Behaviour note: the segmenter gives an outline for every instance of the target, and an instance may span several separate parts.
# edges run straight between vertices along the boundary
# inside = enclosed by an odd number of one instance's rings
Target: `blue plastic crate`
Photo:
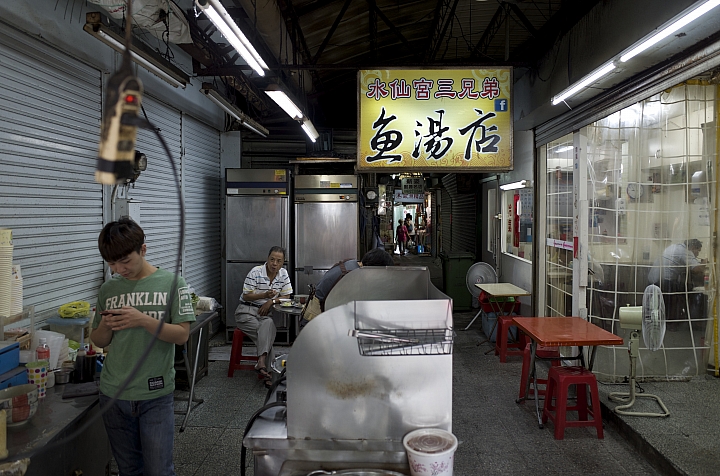
[[[488,337],[490,342],[496,342],[497,326],[494,325],[497,319],[497,314],[494,312],[489,312],[482,311],[481,325],[484,333]],[[511,326],[508,330],[508,340],[517,340],[518,335],[518,331],[516,326]],[[510,314],[514,316],[518,314],[513,312]],[[489,334],[492,328],[492,335]]]
[[[0,376],[0,390],[13,386],[23,385],[28,383],[27,372],[24,366],[20,366],[12,370],[1,375]]]
[[[0,341],[0,374],[3,374],[16,368],[19,364],[19,343],[12,341]]]

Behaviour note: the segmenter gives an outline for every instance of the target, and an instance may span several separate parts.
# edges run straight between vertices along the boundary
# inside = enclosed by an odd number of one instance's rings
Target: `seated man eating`
[[[273,352],[272,347],[276,334],[276,328],[271,316],[272,305],[279,302],[280,297],[288,298],[293,291],[287,271],[282,267],[285,259],[285,250],[281,247],[275,246],[270,249],[268,258],[265,264],[252,268],[245,280],[240,303],[235,312],[236,326],[252,339],[257,348],[258,361],[255,367],[256,371],[264,378],[266,387],[272,387],[272,376],[267,368],[268,362],[273,360]]]

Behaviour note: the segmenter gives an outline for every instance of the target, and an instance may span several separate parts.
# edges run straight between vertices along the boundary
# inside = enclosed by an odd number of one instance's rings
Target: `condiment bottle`
[[[50,349],[47,343],[47,338],[39,338],[39,344],[36,350],[36,360],[50,360]]]

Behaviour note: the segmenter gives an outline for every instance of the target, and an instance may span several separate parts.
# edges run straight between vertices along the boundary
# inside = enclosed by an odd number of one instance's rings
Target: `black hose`
[[[256,411],[250,418],[246,426],[244,431],[242,444],[241,449],[241,470],[240,472],[241,476],[245,476],[246,452],[246,448],[244,445],[244,439],[252,426],[255,420],[265,411],[271,408],[281,406],[286,407],[286,402],[273,402],[265,405]],[[278,380],[273,386],[273,388],[277,386]]]

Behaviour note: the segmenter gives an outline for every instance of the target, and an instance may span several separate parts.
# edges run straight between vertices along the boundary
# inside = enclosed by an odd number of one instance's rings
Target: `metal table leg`
[[[536,370],[536,356],[537,342],[533,340],[531,342],[531,348],[530,371],[527,379],[525,382],[524,397],[516,399],[516,403],[520,403],[528,399],[531,379],[534,386],[534,398],[537,420],[538,418],[538,427],[541,429],[545,428],[542,422],[542,415],[540,409],[539,403]]]
[[[482,307],[480,310],[474,317],[466,327],[464,330],[467,331],[472,325],[475,321],[480,315],[482,311]]]
[[[188,374],[188,378],[190,382],[190,388],[187,407],[186,411],[175,411],[180,414],[186,413],[179,431],[183,432],[187,424],[188,419],[192,410],[196,408],[205,401],[203,399],[194,397],[194,391],[195,381],[201,346],[203,329],[200,327],[198,334],[198,343],[192,371],[190,371],[190,367],[187,355],[187,342],[185,343],[183,353],[185,364]],[[196,406],[192,404],[196,402]]]

